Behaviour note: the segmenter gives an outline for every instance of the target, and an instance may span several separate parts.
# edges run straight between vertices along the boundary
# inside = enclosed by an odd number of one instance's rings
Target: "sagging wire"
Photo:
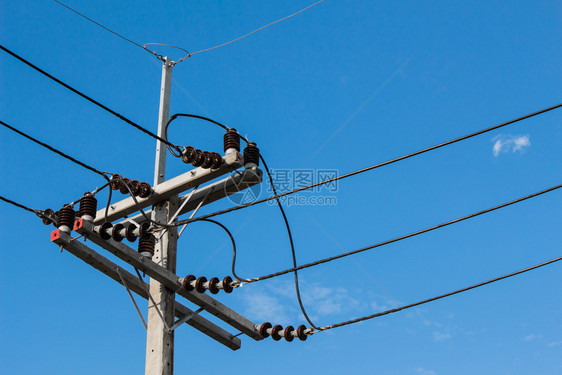
[[[297,267],[296,253],[291,228],[282,204],[278,196],[277,192],[271,173],[265,160],[261,153],[259,153],[259,157],[262,162],[272,188],[277,205],[281,213],[286,229],[289,238],[293,268]],[[178,117],[186,117],[200,119],[216,125],[227,131],[231,129],[231,128],[219,122],[203,116],[183,113],[179,113],[171,116],[164,128],[163,137],[167,139],[169,124]],[[311,320],[307,313],[302,301],[297,270],[295,268],[294,273],[295,288],[298,302],[303,315],[307,321],[313,328],[317,328]],[[250,141],[246,138],[240,135],[240,137],[246,144],[250,144]],[[233,275],[238,279],[234,273],[234,269],[235,255],[233,261]],[[182,156],[174,154],[170,148],[168,148],[173,155],[177,157]],[[198,220],[195,217],[193,221]]]
[[[249,207],[266,202],[269,202],[276,198],[279,198],[327,184],[350,177],[404,160],[422,154],[480,135],[484,134],[489,132],[518,122],[562,107],[562,104],[557,104],[531,113],[472,133],[432,146],[395,158],[332,178],[302,187],[254,201],[235,206],[191,219],[193,221],[203,218],[208,218],[228,213]],[[184,220],[180,224],[184,224],[190,221]]]

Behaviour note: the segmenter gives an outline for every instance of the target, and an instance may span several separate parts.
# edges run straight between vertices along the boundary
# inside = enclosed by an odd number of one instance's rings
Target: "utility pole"
[[[147,324],[147,335],[145,375],[173,375],[174,350],[174,332],[168,329],[173,325],[175,314],[174,310],[175,292],[168,289],[151,277],[149,290],[155,304],[149,301]],[[177,235],[177,228],[173,227],[165,231],[162,236],[156,235],[157,240],[152,260],[173,273],[176,273]],[[158,136],[163,137],[164,129],[169,117],[173,62],[168,57],[163,58],[158,124]],[[178,207],[178,195],[174,195],[167,200],[159,203],[152,208],[152,220],[158,223],[167,224]],[[165,173],[167,148],[163,142],[157,139],[154,181],[154,187],[165,181]]]

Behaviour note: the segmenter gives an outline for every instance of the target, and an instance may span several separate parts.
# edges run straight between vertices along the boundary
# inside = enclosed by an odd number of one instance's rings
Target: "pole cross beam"
[[[70,253],[122,285],[124,280],[129,289],[144,299],[148,299],[147,293],[136,276],[127,271],[78,240],[72,239],[70,235],[57,229],[51,235],[52,242],[60,246]],[[174,308],[176,318],[181,319],[187,316],[192,316],[185,323],[233,350],[238,350],[241,346],[241,341],[239,338],[213,323],[175,300]]]
[[[152,278],[156,280],[170,290],[178,294],[204,309],[243,333],[255,340],[258,341],[263,339],[256,328],[256,324],[208,295],[194,291],[187,291],[180,282],[177,275],[142,255],[133,249],[121,242],[117,242],[112,239],[106,240],[102,239],[94,229],[94,224],[82,219],[80,219],[75,222],[74,230],[78,233],[83,235],[97,245],[107,250],[119,258],[145,273]]]

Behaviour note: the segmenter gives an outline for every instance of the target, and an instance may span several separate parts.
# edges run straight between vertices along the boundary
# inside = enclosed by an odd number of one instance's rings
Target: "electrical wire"
[[[107,172],[103,172],[72,157],[45,143],[40,141],[33,137],[17,129],[1,120],[0,119],[0,124],[18,134],[32,141],[53,152],[82,167],[102,176],[108,181],[110,180],[106,175],[111,173]]]
[[[39,210],[30,208],[24,205],[9,199],[2,196],[0,196],[0,200],[1,200],[14,206],[20,208],[29,212],[33,213],[40,218],[49,220],[54,222],[53,218],[50,217],[46,215],[45,214],[43,210]]]
[[[52,0],[55,2],[64,7],[83,18],[91,22],[107,31],[124,40],[150,53],[158,58],[158,59],[162,60],[162,56],[157,54],[157,53],[146,48],[146,45],[142,45],[110,29],[81,13],[67,5],[57,0]],[[155,43],[147,43],[150,44],[157,44]]]
[[[508,278],[545,266],[562,260],[562,257],[558,257],[542,263],[511,273],[489,280],[437,296],[407,305],[373,314],[331,325],[317,328],[317,331],[323,331],[356,323],[404,310],[421,305],[467,291],[489,284]]]
[[[153,133],[147,129],[111,109],[92,98],[74,88],[48,73],[12,51],[1,45],[0,44],[0,49],[19,60],[25,64],[59,84],[78,95],[101,108],[115,116],[130,125],[155,139],[179,150],[178,146],[172,144],[163,138]]]
[[[469,215],[452,220],[430,227],[382,242],[355,250],[347,252],[334,256],[326,258],[313,262],[281,271],[266,275],[250,279],[248,282],[255,282],[273,278],[292,272],[315,266],[345,257],[370,250],[393,243],[425,233],[467,220],[484,214],[522,202],[556,190],[562,188],[562,184],[559,184],[550,188],[498,205]]]
[[[325,1],[326,0],[321,0],[315,3],[314,3],[299,11],[280,19],[263,26],[248,33],[242,36],[222,44],[212,47],[197,51],[190,54],[186,57],[177,61],[180,62],[184,60],[184,59],[192,56],[197,54],[213,50],[230,44],[245,38],[257,32],[275,24],[281,22],[297,15]]]
[[[295,189],[276,195],[271,196],[251,202],[197,217],[180,221],[179,220],[178,225],[182,225],[203,218],[208,218],[235,211],[279,198],[327,184],[388,165],[431,151],[477,136],[515,123],[562,107],[562,103],[528,114],[506,122],[486,128],[470,134],[457,138],[414,152],[380,163],[320,182]]]
[[[172,115],[166,123],[163,130],[163,138],[167,140],[168,138],[168,128],[171,122],[172,122],[179,117],[185,117],[199,119],[212,123],[228,131],[229,127],[207,117],[202,116],[198,115],[182,113],[177,113]],[[175,153],[173,148],[167,145],[167,147],[171,154],[176,157],[181,157],[181,151],[177,154]],[[244,139],[246,142],[248,141]]]
[[[269,169],[265,160],[260,152],[260,160],[261,160],[273,190],[277,205],[281,213],[286,229],[289,238],[293,268],[297,267],[296,255],[294,243],[290,226],[284,209],[279,199],[273,179]],[[179,113],[173,115],[166,124],[164,128],[163,135],[167,140],[167,132],[169,124],[178,117],[189,117],[204,120],[214,124],[226,130],[230,129],[225,125],[220,123],[207,117],[191,114]],[[309,317],[303,304],[300,292],[297,270],[294,271],[295,288],[298,302],[302,313],[306,320],[313,328],[317,328]],[[233,276],[239,280],[245,281],[246,280],[239,279],[234,272],[236,255],[236,250],[234,247],[233,267]],[[241,139],[248,143],[250,142],[244,137],[240,136]],[[176,155],[172,151],[172,155]],[[201,219],[205,221],[209,219]],[[217,224],[222,226],[220,223],[215,223]]]

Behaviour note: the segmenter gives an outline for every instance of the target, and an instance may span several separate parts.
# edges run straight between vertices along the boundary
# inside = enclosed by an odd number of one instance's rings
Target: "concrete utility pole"
[[[173,375],[174,350],[174,332],[168,329],[174,324],[174,309],[175,293],[164,286],[151,277],[149,289],[157,308],[150,301],[148,307],[145,375]],[[173,273],[176,272],[177,231],[175,227],[167,230],[157,241],[154,254],[152,260]],[[158,136],[163,137],[164,128],[169,118],[170,101],[173,63],[166,56],[163,60],[158,125]],[[166,201],[161,202],[153,207],[152,214],[152,220],[166,225],[178,207],[178,196],[174,195]],[[154,181],[154,187],[165,181],[165,172],[167,148],[163,142],[157,140]]]

